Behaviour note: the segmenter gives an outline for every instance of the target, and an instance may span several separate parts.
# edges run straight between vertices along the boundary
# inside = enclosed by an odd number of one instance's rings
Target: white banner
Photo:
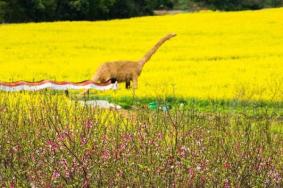
[[[117,82],[113,83],[109,83],[109,82],[104,84],[94,83],[95,82],[89,80],[81,82],[73,83],[75,82],[59,82],[47,80],[42,80],[44,81],[32,82],[19,81],[17,82],[0,82],[0,90],[9,92],[20,91],[24,90],[27,91],[35,91],[44,89],[65,90],[71,89],[74,90],[86,89],[107,90],[111,89],[115,90],[119,87],[118,86]]]

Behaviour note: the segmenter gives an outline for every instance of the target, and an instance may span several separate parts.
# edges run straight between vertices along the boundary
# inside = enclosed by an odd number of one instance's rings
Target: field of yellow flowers
[[[161,48],[145,66],[139,80],[139,88],[135,94],[140,97],[151,97],[161,95],[174,95],[178,97],[185,97],[227,99],[238,98],[252,100],[282,100],[283,86],[283,68],[282,64],[283,56],[283,32],[283,8],[255,11],[233,12],[206,12],[181,14],[165,16],[145,17],[121,20],[88,22],[63,22],[18,24],[0,25],[0,81],[8,81],[25,80],[29,81],[45,79],[73,81],[80,81],[89,79],[99,65],[105,61],[120,60],[137,60],[164,35],[173,32],[177,33],[177,37],[164,44]],[[121,96],[131,96],[133,91],[126,91],[121,83],[120,88],[116,95]]]

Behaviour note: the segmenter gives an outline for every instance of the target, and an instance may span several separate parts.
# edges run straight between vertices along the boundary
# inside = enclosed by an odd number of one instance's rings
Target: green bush
[[[282,6],[283,2],[282,0],[186,0],[187,4],[190,2],[195,2],[199,4],[199,6],[208,8],[212,9],[223,10],[238,10],[253,9],[251,10],[260,9],[266,7],[273,7]],[[184,1],[181,0],[179,1],[184,2]]]
[[[17,22],[40,21],[65,20],[93,20],[102,19],[121,18],[134,16],[147,15],[152,14],[154,8],[159,6],[157,1],[145,0],[35,0],[31,1],[15,0],[0,0],[0,19],[9,22]],[[169,4],[166,0],[167,4],[165,5]]]

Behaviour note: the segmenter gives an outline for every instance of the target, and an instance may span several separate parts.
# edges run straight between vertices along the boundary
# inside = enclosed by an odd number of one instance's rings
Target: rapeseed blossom
[[[168,33],[175,32],[177,36],[163,45],[160,49],[145,66],[139,78],[139,88],[134,94],[139,97],[150,97],[172,95],[179,97],[196,98],[230,99],[237,98],[248,100],[282,100],[283,86],[283,68],[282,63],[283,55],[283,8],[255,11],[227,12],[209,12],[191,13],[163,16],[152,16],[119,20],[88,22],[89,21],[17,24],[0,25],[0,81],[14,81],[18,80],[35,81],[43,79],[73,81],[82,81],[90,78],[100,64],[107,61],[120,60],[138,60],[163,36]],[[134,92],[124,89],[124,84],[120,84],[119,92],[95,92],[96,95],[132,96]]]

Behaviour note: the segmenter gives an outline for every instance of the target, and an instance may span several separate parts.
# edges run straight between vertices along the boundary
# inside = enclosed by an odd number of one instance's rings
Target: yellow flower
[[[230,12],[210,12],[192,13],[164,16],[143,17],[120,20],[89,22],[65,22],[0,25],[0,81],[8,81],[25,80],[29,81],[47,79],[55,80],[78,81],[89,79],[99,65],[106,61],[125,59],[134,60],[138,59],[162,36],[168,33],[175,32],[178,36],[163,45],[160,49],[146,65],[139,79],[139,87],[135,94],[139,97],[148,97],[172,95],[179,97],[214,98],[222,98],[227,99],[236,98],[262,100],[282,100],[283,86],[283,31],[283,8],[254,11]],[[109,91],[95,93],[99,95],[132,96],[132,91],[124,90],[124,84],[119,84],[121,89],[117,92]]]

